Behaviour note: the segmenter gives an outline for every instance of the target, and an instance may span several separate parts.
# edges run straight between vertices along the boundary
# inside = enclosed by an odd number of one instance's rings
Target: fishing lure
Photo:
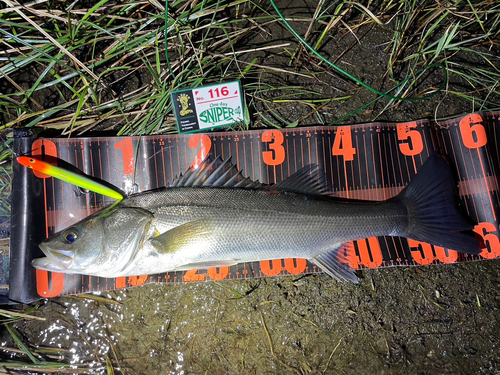
[[[41,160],[26,156],[21,156],[16,158],[20,164],[34,170],[83,188],[106,196],[121,201],[124,197],[121,193],[109,187],[103,185],[89,178],[50,164]]]

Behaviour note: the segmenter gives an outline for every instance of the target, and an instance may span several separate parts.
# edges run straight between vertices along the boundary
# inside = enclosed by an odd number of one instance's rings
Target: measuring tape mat
[[[493,259],[500,256],[499,215],[499,160],[500,112],[474,114],[437,124],[427,120],[399,123],[376,123],[331,127],[316,127],[160,136],[51,139],[15,138],[16,152],[40,157],[61,167],[73,166],[86,174],[114,185],[130,195],[167,186],[190,167],[196,167],[208,155],[231,159],[243,175],[266,184],[279,182],[306,165],[316,163],[323,169],[332,188],[331,195],[339,198],[380,201],[396,196],[412,179],[429,156],[437,151],[447,157],[455,176],[461,209],[477,224],[474,228],[475,235],[483,243],[480,255],[472,256],[429,244],[397,237],[374,237],[353,242],[355,254],[347,260],[351,268],[359,269],[400,266],[443,264],[472,260]],[[43,255],[37,246],[43,239],[67,227],[111,203],[111,199],[92,192],[83,192],[77,187],[23,167],[14,166],[11,278],[11,298],[19,300],[110,290],[149,283],[180,282],[233,279],[321,272],[316,266],[302,259],[286,259],[239,264],[235,266],[112,279],[54,273],[32,269],[30,260]]]

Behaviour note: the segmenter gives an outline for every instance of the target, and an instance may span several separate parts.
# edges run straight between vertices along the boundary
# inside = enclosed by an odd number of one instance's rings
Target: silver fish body
[[[206,161],[199,171],[191,171],[171,188],[129,197],[107,211],[96,213],[43,242],[40,247],[47,257],[34,260],[34,267],[53,271],[111,277],[161,273],[171,271],[231,265],[244,262],[285,258],[306,258],[317,264],[333,277],[357,281],[355,275],[342,264],[342,245],[354,240],[375,236],[403,236],[470,253],[477,253],[480,249],[474,238],[455,232],[472,228],[456,209],[452,189],[451,174],[444,160],[434,157],[422,169],[412,183],[395,198],[382,202],[344,202],[325,196],[320,181],[323,175],[313,167],[307,167],[274,187],[264,187],[243,178],[231,168],[224,172],[227,163]]]
[[[171,241],[164,241],[167,247],[160,250],[165,262],[157,257],[158,251],[150,244],[146,255],[135,260],[123,271],[129,275],[152,272],[157,273],[165,270],[165,263],[171,265],[172,270],[178,270],[216,265],[228,265],[243,262],[282,258],[314,258],[354,239],[383,235],[396,235],[404,229],[407,222],[407,213],[404,206],[396,202],[389,202],[378,204],[349,204],[311,198],[290,192],[275,192],[256,190],[204,188],[173,188],[149,197],[140,196],[124,203],[128,206],[142,207],[155,214],[151,225],[160,233],[171,231]]]

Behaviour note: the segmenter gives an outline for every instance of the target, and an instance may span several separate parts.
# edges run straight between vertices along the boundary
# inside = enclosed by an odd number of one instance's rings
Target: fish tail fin
[[[469,254],[477,254],[481,251],[479,243],[473,236],[457,232],[472,229],[472,225],[468,223],[458,209],[455,198],[453,178],[452,173],[446,161],[437,155],[432,155],[424,164],[416,176],[410,183],[398,196],[392,199],[402,201],[408,209],[409,224],[406,231],[402,236],[415,240],[428,243]]]

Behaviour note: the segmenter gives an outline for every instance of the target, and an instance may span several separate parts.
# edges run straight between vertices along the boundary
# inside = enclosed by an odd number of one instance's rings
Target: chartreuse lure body
[[[124,197],[121,193],[109,187],[103,185],[89,178],[62,168],[53,165],[38,159],[27,156],[21,156],[16,159],[21,165],[42,173],[80,187],[84,189],[90,190],[108,197],[121,201]]]

